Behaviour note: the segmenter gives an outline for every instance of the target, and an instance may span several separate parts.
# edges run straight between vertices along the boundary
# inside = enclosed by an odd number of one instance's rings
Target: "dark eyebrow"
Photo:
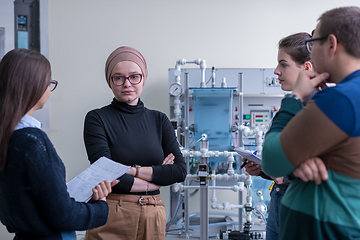
[[[130,72],[129,75],[139,74],[143,74],[142,73],[136,72]],[[126,76],[124,74],[120,73],[114,73],[114,75],[119,75]]]
[[[278,63],[287,62],[286,60],[283,59],[277,62],[280,62]]]

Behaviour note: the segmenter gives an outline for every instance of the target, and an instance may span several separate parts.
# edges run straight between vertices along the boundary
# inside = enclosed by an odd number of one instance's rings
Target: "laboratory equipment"
[[[40,52],[40,15],[39,0],[14,0],[15,34],[15,48],[20,48],[31,49],[36,50]]]
[[[286,93],[281,90],[277,77],[273,73],[274,69],[230,68],[206,68],[206,62],[202,59],[191,61],[183,59],[177,61],[174,69],[169,69],[169,83],[170,117],[174,124],[183,155],[187,161],[188,174],[184,183],[173,184],[171,192],[171,205],[168,229],[175,223],[182,230],[176,234],[189,238],[193,236],[195,228],[200,230],[198,238],[206,240],[214,236],[209,236],[209,228],[216,226],[232,227],[229,231],[238,231],[242,234],[259,239],[263,239],[265,226],[262,230],[252,230],[254,224],[252,216],[259,220],[258,225],[266,223],[266,204],[269,198],[268,188],[271,182],[256,177],[252,177],[240,170],[241,158],[233,149],[239,148],[256,153],[261,157],[264,134],[270,125],[272,118],[280,107],[281,100]],[[211,223],[209,207],[216,210],[237,212],[238,222]],[[216,191],[223,191],[237,193],[237,200],[232,197],[219,205]],[[192,198],[199,192],[200,198],[198,205],[201,211],[197,214],[190,214],[191,208],[195,205]],[[195,225],[190,225],[190,219],[196,216],[200,216],[200,222]],[[196,64],[201,68],[181,68],[186,64]],[[212,192],[211,197],[208,191]],[[231,213],[227,212],[225,216]]]

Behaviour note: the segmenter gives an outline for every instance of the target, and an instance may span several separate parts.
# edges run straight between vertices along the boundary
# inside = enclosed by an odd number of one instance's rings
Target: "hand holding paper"
[[[109,180],[105,180],[97,185],[96,187],[92,189],[93,193],[92,198],[90,198],[94,201],[103,200],[101,201],[106,201],[106,197],[112,192],[112,187],[119,183],[119,180],[114,180],[111,184]]]
[[[93,189],[100,183],[106,180],[109,180],[109,182],[112,182],[127,172],[130,167],[119,163],[105,157],[101,157],[95,162],[78,175],[69,181],[67,184],[69,195],[77,201],[86,202],[90,200],[93,194]],[[103,198],[100,196],[104,193],[101,193],[98,197]]]
[[[235,148],[234,150],[241,156],[244,158],[248,159],[249,161],[253,161],[255,163],[259,165],[261,165],[261,159],[257,156],[248,151],[240,149],[241,148]]]

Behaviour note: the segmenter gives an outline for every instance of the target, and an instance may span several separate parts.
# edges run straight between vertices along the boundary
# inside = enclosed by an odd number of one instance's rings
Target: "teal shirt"
[[[295,168],[289,161],[286,157],[283,151],[280,141],[280,134],[282,130],[291,119],[303,108],[303,104],[299,101],[293,98],[284,98],[282,101],[281,107],[279,111],[274,118],[272,125],[270,129],[265,138],[262,157],[262,167],[264,172],[270,176],[275,177],[287,176],[293,172]],[[274,159],[276,159],[276,164],[274,164]]]
[[[279,240],[328,239],[332,240],[345,239],[360,239],[360,147],[360,96],[359,92],[360,86],[360,70],[349,75],[334,87],[325,88],[314,96],[307,106],[303,107],[300,101],[290,98],[283,98],[280,110],[274,119],[273,124],[265,138],[262,159],[262,165],[264,172],[273,177],[285,176],[293,172],[296,167],[313,157],[320,157],[326,165],[329,176],[328,180],[318,185],[313,181],[305,182],[296,178],[290,185],[281,201],[280,216],[280,224]]]

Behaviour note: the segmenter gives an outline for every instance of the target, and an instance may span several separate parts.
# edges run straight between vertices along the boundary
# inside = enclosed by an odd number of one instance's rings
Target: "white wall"
[[[111,102],[113,96],[104,79],[104,66],[107,56],[117,47],[123,45],[131,46],[142,52],[148,63],[149,75],[141,98],[147,107],[169,113],[168,93],[168,68],[173,68],[177,60],[183,58],[191,60],[201,58],[206,60],[208,67],[214,66],[218,68],[271,68],[276,66],[277,44],[280,38],[299,31],[311,32],[315,28],[319,15],[326,10],[339,6],[360,5],[359,0],[321,0],[317,1],[309,0],[296,1],[264,0],[251,1],[239,0],[184,0],[180,1],[170,0],[135,0],[131,1],[121,0],[48,0],[49,34],[49,57],[52,64],[53,78],[59,81],[58,88],[52,93],[50,105],[50,137],[67,169],[67,179],[71,178],[88,166],[82,135],[84,117],[89,110],[105,105]],[[13,6],[13,0],[0,0],[0,26],[15,22],[12,14],[3,14],[4,7]],[[0,229],[0,239],[10,239],[2,236],[5,230]],[[164,189],[163,194],[169,191]]]
[[[88,163],[84,147],[82,135],[84,117],[89,110],[102,106],[111,102],[113,96],[104,78],[104,64],[110,52],[120,45],[127,45],[137,48],[145,57],[148,63],[149,75],[141,98],[147,107],[169,113],[169,107],[167,90],[168,68],[175,67],[175,61],[181,58],[191,59],[204,58],[209,67],[265,67],[276,67],[277,45],[279,39],[289,34],[301,31],[311,32],[316,26],[317,19],[322,12],[339,5],[337,0],[317,1],[310,0],[288,2],[263,0],[253,1],[227,0],[185,0],[181,1],[167,0],[137,0],[133,1],[117,0],[98,1],[94,0],[49,0],[49,54],[53,72],[53,77],[59,81],[59,86],[51,95],[51,139],[67,167],[68,178],[72,177],[83,169]],[[357,0],[343,0],[342,5],[359,4]]]
[[[14,4],[12,0],[1,0],[0,3],[0,27],[4,27],[5,29],[5,53],[13,48],[14,48]]]

